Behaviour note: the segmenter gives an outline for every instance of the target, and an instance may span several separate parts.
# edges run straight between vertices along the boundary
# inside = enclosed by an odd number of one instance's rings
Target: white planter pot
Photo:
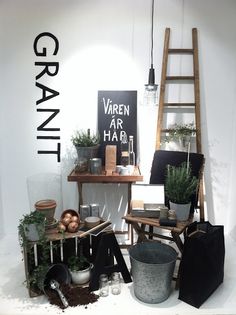
[[[176,219],[179,221],[184,221],[188,220],[189,216],[191,203],[185,204],[177,204],[170,201],[170,208],[171,210],[175,210],[176,215]]]
[[[36,226],[36,224],[29,224],[24,227],[25,231],[25,235],[28,240],[31,241],[39,241],[40,237],[41,234],[42,236],[45,231],[45,226],[44,224]]]
[[[70,270],[71,275],[72,279],[72,282],[75,284],[84,284],[89,282],[91,275],[91,270],[93,266],[91,263],[90,265],[87,269],[76,271],[72,271]]]

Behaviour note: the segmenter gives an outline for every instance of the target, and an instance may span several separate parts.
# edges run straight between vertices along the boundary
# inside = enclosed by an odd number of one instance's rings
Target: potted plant
[[[30,214],[25,214],[22,219],[21,218],[18,227],[18,229],[20,241],[20,245],[22,246],[27,245],[27,241],[38,241],[44,237],[45,231],[45,223],[46,219],[43,213],[40,212],[36,210],[35,211],[28,213]]]
[[[191,202],[191,198],[193,194],[197,193],[198,179],[194,176],[192,174],[190,165],[184,161],[179,167],[168,165],[167,168],[167,172],[165,180],[165,194],[169,200],[170,205],[170,209],[175,210],[176,214],[177,220],[183,221],[188,219],[189,215],[190,208]]]
[[[190,143],[191,139],[192,136],[196,134],[196,130],[193,123],[185,124],[179,124],[175,123],[172,127],[165,130],[167,134],[164,139],[163,142],[167,142],[168,143],[172,141],[176,142],[177,141],[178,141],[182,150],[186,150],[187,144]]]
[[[93,265],[87,260],[88,259],[81,254],[79,255],[81,256],[70,256],[68,259],[68,265],[71,275],[73,284],[83,284],[87,283],[90,279],[91,273],[91,269]]]
[[[99,147],[100,137],[99,135],[95,134],[91,134],[90,129],[86,130],[79,130],[75,131],[74,135],[72,135],[71,140],[76,149],[78,158],[77,163],[76,171],[81,172],[83,172],[88,171],[89,167],[89,159],[98,157],[97,156]]]

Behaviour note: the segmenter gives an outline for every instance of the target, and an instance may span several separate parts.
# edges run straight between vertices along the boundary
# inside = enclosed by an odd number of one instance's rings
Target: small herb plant
[[[79,147],[90,147],[98,145],[100,141],[100,136],[97,134],[92,134],[90,133],[90,129],[86,130],[88,131],[82,130],[77,130],[71,138],[71,140],[74,146]]]
[[[86,269],[90,266],[90,264],[86,257],[82,255],[78,256],[70,256],[68,259],[68,266],[71,271],[78,271]]]
[[[169,165],[167,167],[167,171],[165,181],[165,193],[169,200],[174,203],[179,204],[186,204],[190,202],[191,200],[191,196],[197,192],[198,183],[198,179],[194,176],[192,174],[190,164],[188,167],[186,162],[184,162],[178,167],[173,166]]]
[[[196,130],[193,123],[188,123],[190,124],[174,124],[172,128],[165,129],[168,134],[164,139],[163,141],[166,142],[175,141],[180,139],[184,139],[185,137],[189,137],[194,135],[196,134]]]

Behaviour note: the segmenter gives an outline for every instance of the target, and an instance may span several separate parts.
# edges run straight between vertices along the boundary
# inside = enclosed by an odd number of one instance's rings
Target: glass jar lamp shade
[[[144,104],[147,105],[157,105],[157,89],[158,85],[156,84],[155,83],[155,71],[153,67],[151,65],[151,67],[149,70],[149,77],[148,84],[145,84],[144,99]]]

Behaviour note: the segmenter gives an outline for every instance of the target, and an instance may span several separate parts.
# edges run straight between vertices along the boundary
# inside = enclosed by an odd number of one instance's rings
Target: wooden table
[[[191,218],[187,221],[177,221],[177,223],[176,227],[168,226],[161,226],[159,222],[159,219],[155,218],[137,217],[136,217],[129,214],[127,215],[122,217],[127,223],[131,224],[138,236],[138,242],[148,241],[148,235],[150,239],[152,236],[165,239],[170,240],[175,242],[177,246],[181,253],[182,253],[183,249],[183,242],[180,237],[181,234],[185,231],[187,227],[191,222]],[[150,233],[149,231],[145,231],[146,226],[157,227],[157,228],[166,230],[170,231],[171,235],[171,237],[160,234],[154,233]]]
[[[85,183],[112,183],[127,184],[128,186],[128,210],[128,214],[130,213],[131,195],[131,191],[132,184],[138,181],[143,181],[143,177],[140,173],[139,167],[136,166],[132,175],[120,175],[116,173],[113,173],[109,175],[106,175],[105,171],[103,170],[101,174],[97,175],[98,174],[82,173],[75,172],[74,168],[70,174],[69,173],[68,178],[67,178],[69,182],[77,182],[79,198],[79,206],[84,203],[83,202],[83,196],[82,185]],[[129,238],[130,240],[130,236],[132,240],[130,226],[128,223],[128,229]],[[123,232],[119,231],[114,231],[118,234],[122,233],[123,235]]]

